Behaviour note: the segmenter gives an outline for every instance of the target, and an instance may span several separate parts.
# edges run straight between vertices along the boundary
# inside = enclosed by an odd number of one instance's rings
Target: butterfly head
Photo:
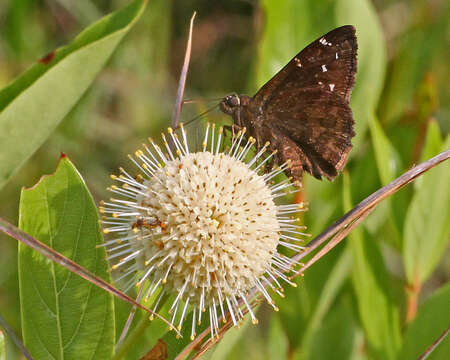
[[[222,99],[220,103],[220,108],[222,112],[229,115],[233,115],[238,108],[240,107],[241,103],[241,101],[239,95],[235,94],[231,94]]]

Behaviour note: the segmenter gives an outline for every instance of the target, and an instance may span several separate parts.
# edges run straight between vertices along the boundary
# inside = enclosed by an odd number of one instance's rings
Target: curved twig
[[[304,251],[295,255],[292,259],[296,261],[300,260],[312,252],[334,235],[336,235],[333,239],[301,268],[293,277],[297,276],[318,260],[339,243],[356,226],[351,226],[354,221],[358,223],[369,215],[381,201],[390,196],[406,185],[415,180],[416,178],[440,163],[450,158],[450,150],[448,150],[414,167],[393,181],[372,194],[360,203],[308,243]]]

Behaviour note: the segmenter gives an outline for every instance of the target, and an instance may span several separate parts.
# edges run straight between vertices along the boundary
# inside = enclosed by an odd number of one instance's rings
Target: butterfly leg
[[[232,134],[232,138],[236,137],[235,136],[235,132],[236,133],[243,129],[239,126],[233,123],[230,127],[230,125],[227,125],[223,126],[224,130],[226,131],[230,131]]]

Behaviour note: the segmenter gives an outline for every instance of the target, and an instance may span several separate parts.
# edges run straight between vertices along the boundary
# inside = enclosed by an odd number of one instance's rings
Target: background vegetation
[[[126,154],[135,150],[149,136],[157,136],[169,123],[185,46],[189,18],[194,10],[198,10],[186,98],[216,98],[232,92],[252,94],[286,62],[309,42],[338,25],[351,24],[356,25],[359,44],[358,75],[352,99],[357,134],[346,173],[333,183],[306,178],[304,196],[311,204],[305,222],[315,236],[352,206],[417,163],[449,147],[448,132],[450,128],[449,43],[450,5],[444,0],[421,0],[219,1],[180,1],[150,0],[146,9],[88,91],[84,92],[82,75],[91,71],[99,53],[86,54],[86,63],[73,73],[61,73],[57,79],[62,92],[71,89],[63,106],[72,108],[55,130],[42,137],[46,140],[0,191],[0,216],[17,225],[21,187],[34,185],[42,175],[53,172],[61,151],[68,154],[83,176],[96,201],[108,196],[109,174],[126,162]],[[383,204],[364,224],[336,249],[309,270],[297,289],[286,289],[287,297],[277,302],[281,311],[275,314],[262,306],[259,311],[260,325],[231,331],[211,356],[215,359],[330,359],[415,359],[449,326],[450,266],[448,247],[450,190],[449,164],[443,164]],[[72,41],[76,35],[97,19],[128,4],[127,0],[38,0],[5,0],[0,3],[0,89],[5,86],[49,52]],[[18,282],[17,242],[0,234],[0,314],[21,335],[21,313]],[[38,114],[50,120],[58,112],[51,107],[30,107],[16,118],[30,131],[43,131]],[[136,360],[156,342],[155,327],[146,330],[127,358]],[[13,88],[0,93],[0,130],[5,119],[6,107],[15,97]],[[0,135],[0,159],[5,163],[17,155]],[[450,337],[429,358],[443,359],[450,354]],[[207,105],[186,105],[182,116],[186,121]],[[128,306],[117,302],[119,310],[117,329],[121,329]],[[44,102],[58,93],[41,87],[37,96]],[[7,340],[7,359],[17,358],[15,349]],[[109,24],[111,30],[122,26],[123,17]],[[17,146],[26,148],[28,139],[24,138]],[[209,119],[221,119],[221,114],[213,113]]]

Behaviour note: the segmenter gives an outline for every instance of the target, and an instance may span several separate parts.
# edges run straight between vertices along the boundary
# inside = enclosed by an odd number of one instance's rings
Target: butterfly
[[[219,104],[221,111],[232,116],[233,124],[237,129],[246,128],[246,136],[255,138],[258,149],[269,140],[271,150],[276,150],[274,160],[278,165],[290,160],[290,166],[286,171],[288,176],[292,176],[295,181],[301,181],[303,172],[307,172],[320,180],[323,176],[332,181],[344,166],[352,146],[351,140],[355,133],[353,129],[354,122],[349,102],[357,67],[357,42],[354,26],[346,25],[335,29],[322,36],[302,50],[252,97],[245,95],[227,95]]]

